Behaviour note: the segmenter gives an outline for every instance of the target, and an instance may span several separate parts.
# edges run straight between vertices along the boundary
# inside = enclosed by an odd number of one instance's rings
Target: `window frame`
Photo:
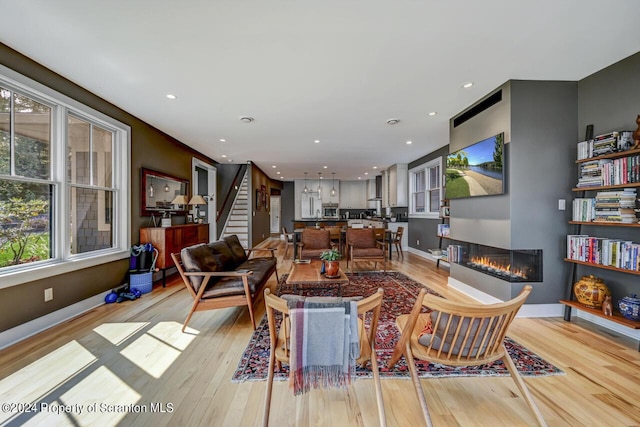
[[[52,120],[50,156],[50,180],[37,180],[52,185],[51,216],[52,216],[51,237],[54,241],[52,248],[52,258],[47,260],[7,267],[0,269],[0,289],[22,284],[123,259],[128,258],[131,242],[131,183],[130,162],[131,130],[129,126],[61,93],[12,70],[0,64],[0,85],[41,102],[52,106]],[[112,189],[114,196],[112,213],[113,233],[113,244],[111,248],[98,250],[79,254],[70,254],[70,227],[67,223],[70,213],[70,201],[71,183],[67,181],[67,145],[66,122],[69,114],[89,121],[113,132],[113,184]],[[3,175],[4,178],[33,181],[33,179]]]
[[[443,198],[442,165],[442,156],[441,156],[412,168],[409,171],[409,209],[408,214],[409,218],[419,218],[438,219],[440,214],[439,211],[440,203]],[[414,195],[415,191],[415,176],[423,171],[424,177],[423,189],[425,204],[425,212],[416,212],[415,209]],[[434,212],[431,212],[430,190],[431,191],[435,190],[430,187],[430,169],[434,167],[439,167],[439,172],[438,176],[440,180],[437,190],[439,193],[439,200],[437,208]]]

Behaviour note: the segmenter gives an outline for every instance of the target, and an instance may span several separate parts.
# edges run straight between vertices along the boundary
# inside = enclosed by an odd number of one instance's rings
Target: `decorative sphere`
[[[588,307],[599,309],[601,308],[606,296],[610,296],[611,292],[605,284],[603,280],[592,275],[582,277],[579,281],[574,284],[573,290],[578,302]]]

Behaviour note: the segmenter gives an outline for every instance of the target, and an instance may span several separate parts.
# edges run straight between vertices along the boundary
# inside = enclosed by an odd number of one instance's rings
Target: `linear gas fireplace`
[[[509,282],[542,282],[542,250],[510,250],[472,243],[456,241],[457,244],[450,248],[450,260],[466,267]]]

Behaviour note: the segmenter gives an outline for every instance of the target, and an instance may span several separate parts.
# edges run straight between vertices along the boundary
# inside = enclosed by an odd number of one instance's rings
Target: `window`
[[[69,98],[1,66],[0,68],[0,288],[14,285],[127,257],[130,245],[129,218],[129,127]]]
[[[442,158],[440,157],[427,163],[414,168],[409,171],[410,183],[410,190],[409,213],[410,217],[415,217],[438,218],[440,203],[442,199],[441,176],[441,170]]]

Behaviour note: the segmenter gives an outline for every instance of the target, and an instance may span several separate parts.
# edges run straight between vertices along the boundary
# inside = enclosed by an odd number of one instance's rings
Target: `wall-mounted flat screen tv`
[[[450,153],[447,157],[446,171],[445,176],[446,198],[450,199],[479,196],[498,195],[504,193],[504,132],[478,142],[463,149]]]

